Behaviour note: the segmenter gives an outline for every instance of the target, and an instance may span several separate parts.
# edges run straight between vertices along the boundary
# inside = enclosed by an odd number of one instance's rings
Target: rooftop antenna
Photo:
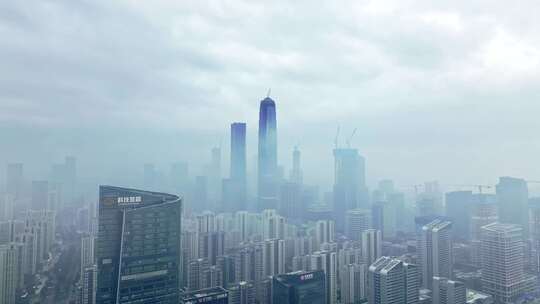
[[[267,98],[269,98],[271,93],[271,88],[269,88],[267,92]]]

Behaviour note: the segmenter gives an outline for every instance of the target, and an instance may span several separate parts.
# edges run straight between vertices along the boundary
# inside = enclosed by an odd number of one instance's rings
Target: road
[[[48,264],[43,269],[39,285],[32,297],[31,303],[57,304],[70,303],[75,303],[75,283],[79,280],[80,258],[80,238],[76,233],[66,232],[61,234],[62,242]]]

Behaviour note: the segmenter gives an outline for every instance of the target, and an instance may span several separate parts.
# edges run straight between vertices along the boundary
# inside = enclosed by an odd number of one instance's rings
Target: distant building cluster
[[[75,157],[67,157],[64,163],[53,166],[50,180],[26,181],[21,163],[7,164],[5,189],[0,202],[0,304],[33,303],[52,303],[62,297],[65,303],[96,304],[138,303],[215,304],[487,304],[533,303],[540,298],[538,275],[540,271],[540,198],[529,197],[527,180],[501,176],[497,185],[459,185],[473,190],[443,192],[437,182],[407,186],[407,192],[389,180],[383,180],[371,191],[366,184],[366,159],[348,143],[347,147],[334,146],[334,183],[329,191],[321,193],[319,186],[306,184],[298,146],[293,149],[291,169],[287,175],[278,162],[278,133],[275,101],[266,96],[260,103],[256,173],[248,171],[246,123],[236,121],[230,125],[230,165],[228,177],[223,175],[221,147],[212,148],[209,163],[200,175],[191,176],[187,163],[179,162],[172,165],[168,175],[161,174],[151,162],[143,166],[142,183],[134,187],[101,186],[91,199],[86,199],[77,178]],[[67,257],[74,252],[77,262],[70,265]]]

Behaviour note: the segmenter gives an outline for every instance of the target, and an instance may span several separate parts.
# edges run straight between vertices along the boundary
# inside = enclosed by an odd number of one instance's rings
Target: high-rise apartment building
[[[334,242],[335,232],[335,222],[331,220],[320,220],[315,223],[315,248],[320,251],[320,246],[325,243],[330,243]]]
[[[312,254],[310,264],[311,270],[323,270],[325,275],[326,289],[326,304],[333,304],[337,303],[337,256],[335,252],[325,251],[317,251]]]
[[[382,255],[382,235],[380,230],[368,229],[364,231],[363,230],[361,240],[362,244],[361,248],[362,252],[362,257],[364,261],[367,265],[370,265],[374,262]]]
[[[270,239],[263,242],[263,262],[264,260],[263,269],[263,276],[273,276],[279,274],[285,273],[285,241],[278,239]]]
[[[372,228],[370,227],[371,219],[371,211],[364,209],[353,209],[347,211],[346,215],[345,234],[349,239],[357,241],[361,240],[362,233],[366,230]]]
[[[340,267],[340,275],[341,297],[341,303],[346,304],[352,304],[361,303],[361,301],[367,298],[367,280],[368,266],[365,264],[348,264]]]

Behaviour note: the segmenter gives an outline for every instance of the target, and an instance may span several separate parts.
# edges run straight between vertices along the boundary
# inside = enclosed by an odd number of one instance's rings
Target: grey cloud
[[[436,2],[428,4],[422,1],[353,1],[338,4],[332,1],[275,1],[271,3],[248,1],[75,1],[48,0],[37,2],[5,1],[0,4],[0,122],[10,144],[0,159],[12,160],[20,154],[32,159],[32,152],[17,153],[28,148],[14,134],[33,139],[35,144],[50,152],[45,160],[72,151],[87,157],[120,159],[122,137],[130,147],[137,144],[136,135],[147,145],[157,144],[154,153],[143,149],[132,155],[129,164],[143,162],[158,153],[164,153],[163,161],[185,158],[204,163],[200,156],[223,137],[226,142],[228,123],[238,120],[247,120],[250,137],[250,153],[254,153],[258,101],[270,86],[277,102],[281,163],[288,165],[290,148],[301,140],[307,164],[312,171],[321,162],[330,168],[319,174],[312,174],[314,181],[329,182],[332,173],[331,148],[336,125],[341,124],[346,130],[359,129],[355,143],[369,159],[372,178],[395,176],[400,179],[455,178],[459,167],[467,175],[466,159],[487,155],[478,165],[486,174],[470,173],[475,178],[487,178],[499,174],[540,175],[535,168],[525,168],[524,162],[538,163],[533,156],[540,148],[533,136],[540,126],[537,119],[539,94],[536,68],[516,70],[506,76],[502,74],[513,61],[502,54],[495,64],[485,60],[485,49],[502,28],[511,38],[539,51],[539,22],[532,11],[539,5],[533,1],[509,8],[507,4],[480,1]],[[489,168],[488,163],[503,163],[509,150],[520,155],[518,171],[505,166]],[[512,45],[507,45],[510,55],[514,51]],[[176,156],[168,148],[180,150]],[[423,166],[424,161],[437,166]]]

